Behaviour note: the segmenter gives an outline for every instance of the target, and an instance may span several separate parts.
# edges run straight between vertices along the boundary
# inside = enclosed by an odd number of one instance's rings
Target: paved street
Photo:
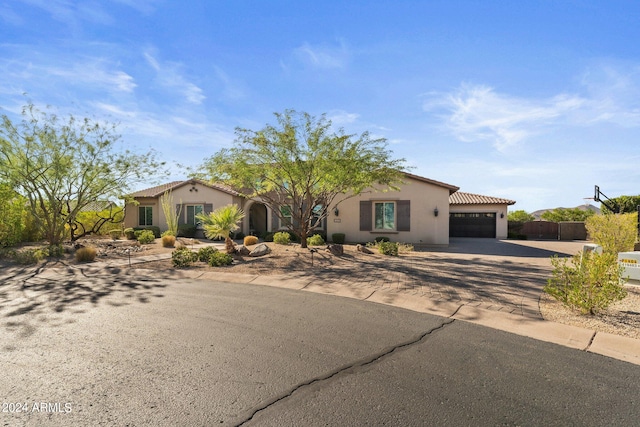
[[[269,287],[189,279],[166,279],[141,271],[114,268],[109,270],[88,267],[55,272],[5,271],[0,290],[0,366],[3,372],[0,395],[7,412],[0,412],[0,425],[382,425],[499,425],[635,425],[640,417],[640,367],[606,357],[554,345],[460,321],[357,300]]]

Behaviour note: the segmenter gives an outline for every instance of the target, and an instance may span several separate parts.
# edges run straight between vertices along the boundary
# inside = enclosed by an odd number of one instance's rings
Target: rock
[[[262,243],[259,243],[249,254],[249,256],[254,257],[258,257],[263,256],[271,252],[271,250],[266,244]]]
[[[236,253],[242,256],[246,256],[250,254],[251,251],[244,245],[237,245],[235,248]]]
[[[356,247],[357,251],[367,254],[373,254],[373,252],[365,246],[360,244],[359,243]]]
[[[329,244],[326,249],[329,252],[334,255],[339,256],[343,255],[344,254],[344,250],[343,245],[339,244]]]

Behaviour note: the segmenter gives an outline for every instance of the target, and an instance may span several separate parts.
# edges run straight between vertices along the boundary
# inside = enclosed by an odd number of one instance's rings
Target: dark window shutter
[[[176,213],[179,213],[178,220],[178,225],[184,225],[185,223],[184,219],[185,215],[184,211],[185,209],[184,205],[180,204],[177,204],[176,207]]]
[[[205,203],[203,206],[203,208],[204,214],[208,214],[212,212],[213,212],[213,205],[210,203]]]
[[[360,231],[371,231],[372,227],[372,201],[360,201]]]
[[[276,209],[272,209],[272,229],[273,231],[277,231],[279,228],[279,219],[276,213]]]
[[[397,212],[397,231],[410,231],[410,200],[400,200],[396,202]]]

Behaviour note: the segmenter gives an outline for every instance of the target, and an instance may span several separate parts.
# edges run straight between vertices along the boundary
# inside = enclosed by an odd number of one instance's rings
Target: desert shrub
[[[320,234],[315,234],[312,236],[307,238],[307,245],[310,246],[320,246],[325,244],[324,240]]]
[[[333,233],[332,236],[332,242],[336,244],[344,244],[346,236],[345,233]]]
[[[246,236],[245,238],[244,236],[243,244],[246,246],[250,246],[254,245],[258,243],[258,238],[255,236]]]
[[[377,243],[384,242],[388,242],[390,241],[389,237],[385,236],[378,236],[373,240]]]
[[[608,307],[612,303],[622,299],[627,295],[622,283],[622,268],[617,262],[617,255],[611,253],[581,252],[571,258],[570,263],[568,258],[559,258],[555,256],[550,259],[553,267],[552,275],[543,290],[565,305],[582,313],[594,315]]]
[[[44,248],[33,248],[31,249],[22,250],[14,252],[14,260],[18,263],[24,265],[35,264],[45,259],[48,255],[48,251]]]
[[[97,255],[97,249],[93,247],[88,246],[84,247],[78,249],[75,253],[75,258],[77,262],[90,262],[94,261]]]
[[[132,228],[125,228],[123,232],[125,236],[128,240],[132,240],[136,239],[135,232],[136,231]]]
[[[162,236],[162,246],[165,247],[173,247],[175,246],[176,238],[175,236],[169,234],[167,235]]]
[[[389,256],[398,256],[398,244],[394,242],[382,241],[378,243],[378,249],[381,254]]]
[[[228,254],[223,252],[217,251],[210,256],[208,260],[208,264],[213,267],[217,267],[221,266],[230,265],[232,264],[233,260],[232,256]]]
[[[183,246],[173,251],[172,252],[172,263],[174,267],[181,268],[190,266],[194,262],[198,260],[198,254],[192,251],[187,247]]]
[[[399,253],[405,253],[412,252],[414,251],[414,247],[412,244],[406,243],[397,243]]]
[[[273,242],[274,237],[274,233],[270,232],[263,234],[263,238],[264,242]]]
[[[603,247],[603,252],[615,254],[622,252],[632,251],[637,237],[637,213],[619,214],[593,215],[586,220],[585,226],[592,240]]]
[[[236,233],[231,233],[233,237],[231,238],[235,239],[240,240],[245,238],[245,234],[242,232],[234,232]]]
[[[113,240],[117,240],[122,235],[122,231],[119,229],[113,229],[115,230],[110,230],[108,233]]]
[[[165,231],[161,233],[161,237],[167,236],[171,236],[176,237],[176,233],[175,233],[171,230],[165,230]]]
[[[196,234],[197,230],[197,226],[190,224],[181,224],[179,225],[178,226],[177,237],[179,237],[194,238]]]
[[[155,236],[152,230],[139,230],[135,232],[135,233],[137,240],[142,244],[148,244],[152,243],[155,239]]]
[[[289,233],[287,232],[278,232],[273,235],[273,242],[277,244],[288,245],[291,241],[291,237]]]
[[[212,246],[207,246],[200,248],[197,253],[197,257],[199,261],[204,262],[208,262],[211,256],[216,253],[219,252],[218,249]]]

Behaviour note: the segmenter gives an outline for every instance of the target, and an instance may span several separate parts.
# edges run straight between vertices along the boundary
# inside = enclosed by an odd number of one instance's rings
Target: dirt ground
[[[275,275],[296,272],[304,272],[314,274],[320,272],[332,272],[344,277],[360,275],[370,277],[406,276],[407,288],[417,280],[427,280],[424,276],[425,267],[431,263],[430,269],[443,269],[437,263],[434,254],[428,251],[418,251],[403,253],[398,257],[388,257],[378,253],[366,254],[357,251],[355,245],[344,245],[344,256],[334,256],[322,247],[317,248],[317,252],[312,252],[296,244],[282,245],[267,243],[272,250],[270,254],[258,258],[234,255],[234,265],[222,267],[211,267],[204,263],[198,262],[187,268],[192,270],[205,271],[223,271],[227,273],[266,275]],[[595,330],[640,339],[640,287],[629,286],[627,298],[614,304],[598,316],[586,316],[567,308],[543,292],[540,293],[539,306],[540,312],[545,319]],[[168,255],[176,248],[163,248],[160,238],[147,245],[140,245],[131,241],[113,241],[105,239],[83,239],[80,244],[98,248],[97,262],[108,258],[121,258],[164,253]],[[162,260],[134,264],[133,268],[164,270],[174,269],[170,258]],[[196,251],[204,245],[199,240],[179,238],[178,245],[185,245]],[[47,262],[52,265],[67,264],[77,264],[72,253],[68,253],[63,258]],[[438,275],[444,280],[451,280],[441,271]],[[541,271],[550,276],[550,265]],[[7,259],[0,259],[0,266],[7,263]]]

